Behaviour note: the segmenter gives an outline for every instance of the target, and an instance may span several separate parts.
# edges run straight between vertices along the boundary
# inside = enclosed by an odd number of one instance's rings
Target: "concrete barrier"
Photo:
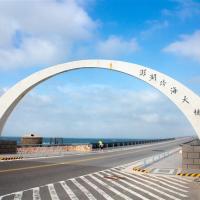
[[[68,146],[56,146],[40,147],[36,146],[36,147],[31,146],[29,147],[18,147],[17,149],[17,153],[20,154],[36,154],[49,153],[47,154],[54,153],[58,153],[70,151],[84,152],[88,152],[92,151],[92,146],[90,145],[72,145]]]
[[[0,154],[12,154],[16,153],[17,149],[17,146],[16,141],[2,140],[0,140]]]

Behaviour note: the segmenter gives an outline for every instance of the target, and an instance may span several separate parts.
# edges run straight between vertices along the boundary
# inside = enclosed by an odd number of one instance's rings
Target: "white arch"
[[[71,70],[83,68],[101,68],[114,70],[128,74],[144,81],[160,91],[165,95],[184,113],[186,117],[189,121],[200,139],[200,97],[193,92],[189,89],[177,81],[170,77],[164,74],[146,67],[139,65],[120,61],[110,60],[81,60],[79,61],[75,61],[53,66],[42,70],[35,73],[26,78],[19,82],[10,89],[4,94],[0,98],[0,135],[7,119],[15,107],[22,98],[33,88],[37,85],[46,80],[61,73]]]

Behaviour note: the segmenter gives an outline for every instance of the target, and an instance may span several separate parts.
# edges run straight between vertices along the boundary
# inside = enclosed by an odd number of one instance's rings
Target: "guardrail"
[[[162,139],[146,140],[138,140],[130,141],[118,142],[114,142],[104,143],[104,148],[115,148],[127,146],[132,146],[142,144],[148,144],[160,142],[163,142],[171,140],[175,140],[175,138],[168,138],[166,139]],[[91,143],[93,151],[94,150],[99,148],[99,144],[97,143]]]
[[[43,155],[61,154],[65,154],[66,152],[75,151],[88,152],[99,149],[99,147],[98,143],[86,144],[77,144],[73,143],[75,144],[41,144],[35,145],[37,144],[27,145],[17,145],[17,155],[24,156],[28,156],[28,154],[31,156],[35,154],[36,155],[40,155],[45,156]],[[158,142],[162,142],[176,139],[174,138],[166,138],[168,139],[164,139],[144,140],[125,141],[121,142],[114,142],[104,143],[104,147],[105,149],[114,148],[122,148],[127,147],[144,144],[149,144]]]
[[[142,168],[142,167],[144,168],[152,164],[153,163],[165,158],[181,150],[181,148],[179,147],[174,149],[173,149],[169,151],[164,152],[160,154],[154,155],[141,160],[133,164],[135,165],[132,167],[138,167]]]
[[[121,166],[126,167],[125,171],[129,172],[132,171],[132,170],[137,168],[138,169],[142,169],[140,170],[144,169],[149,166],[155,162],[156,162],[169,156],[181,150],[181,147],[179,147],[174,149],[173,149],[169,151],[166,151],[162,153],[151,156],[140,160],[129,163],[125,165],[123,165]]]

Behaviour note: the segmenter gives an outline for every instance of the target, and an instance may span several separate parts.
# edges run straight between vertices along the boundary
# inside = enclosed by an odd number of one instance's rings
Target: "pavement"
[[[179,151],[164,159],[159,160],[161,161],[156,162],[151,165],[145,168],[149,171],[147,172],[149,172],[153,174],[163,174],[176,175],[176,174],[181,172],[182,170],[182,155],[180,151]]]
[[[142,172],[138,171],[134,171],[135,165],[129,166],[122,170],[136,176],[138,175],[142,176],[151,180],[156,179],[159,184],[166,188],[172,188],[176,190],[177,191],[181,191],[180,187],[181,188],[185,188],[183,182],[187,182],[187,188],[185,187],[187,195],[187,199],[195,200],[199,200],[200,198],[200,178],[183,176],[179,176],[176,174],[179,174],[182,170],[182,154],[181,150],[180,150],[167,157],[142,168],[142,169],[146,171]]]
[[[136,149],[127,149],[119,151],[106,152],[102,151],[91,154],[83,155],[68,155],[61,157],[35,159],[31,160],[22,160],[16,161],[0,162],[0,200],[8,200],[12,199],[17,200],[27,200],[31,199],[38,200],[42,199],[47,200],[71,199],[75,200],[79,199],[100,200],[111,199],[109,200],[133,199],[140,200],[138,199],[150,200],[157,199],[161,200],[168,199],[180,200],[185,199],[200,199],[199,196],[195,197],[196,193],[191,193],[191,187],[193,191],[191,184],[191,180],[184,179],[184,180],[177,176],[160,179],[161,175],[149,174],[131,174],[123,171],[127,166],[131,165],[137,161],[156,154],[160,151],[167,151],[178,146],[187,140],[183,138],[174,141],[158,143],[150,146],[142,145]],[[198,188],[198,184],[194,186]]]
[[[3,196],[2,199],[21,199],[25,200],[38,199],[54,200],[65,199],[71,199],[76,200],[80,199],[85,200],[87,199],[92,200],[121,200],[123,199],[130,200],[134,199],[137,200],[141,199],[146,200],[160,199],[159,200],[171,199],[178,200],[190,199],[189,193],[190,187],[189,188],[190,182],[182,180],[178,178],[174,178],[173,180],[169,179],[158,181],[158,177],[140,174],[131,174],[123,172],[122,169],[123,166],[119,166],[119,168],[117,167],[92,173],[61,181],[25,190]],[[174,182],[169,186],[169,181]]]

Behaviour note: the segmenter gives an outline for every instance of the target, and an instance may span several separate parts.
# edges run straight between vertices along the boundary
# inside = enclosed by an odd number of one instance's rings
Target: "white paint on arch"
[[[53,66],[42,70],[35,73],[26,78],[19,82],[10,89],[3,95],[0,98],[0,135],[7,120],[9,116],[15,107],[22,98],[33,88],[37,85],[46,80],[61,73],[66,72],[72,70],[83,68],[100,68],[113,70],[128,74],[137,78],[144,81],[160,91],[172,101],[184,114],[196,132],[200,139],[200,97],[193,92],[189,89],[177,81],[170,77],[164,74],[149,68],[139,65],[131,63],[119,61],[111,60],[81,60],[79,61],[75,61]]]

